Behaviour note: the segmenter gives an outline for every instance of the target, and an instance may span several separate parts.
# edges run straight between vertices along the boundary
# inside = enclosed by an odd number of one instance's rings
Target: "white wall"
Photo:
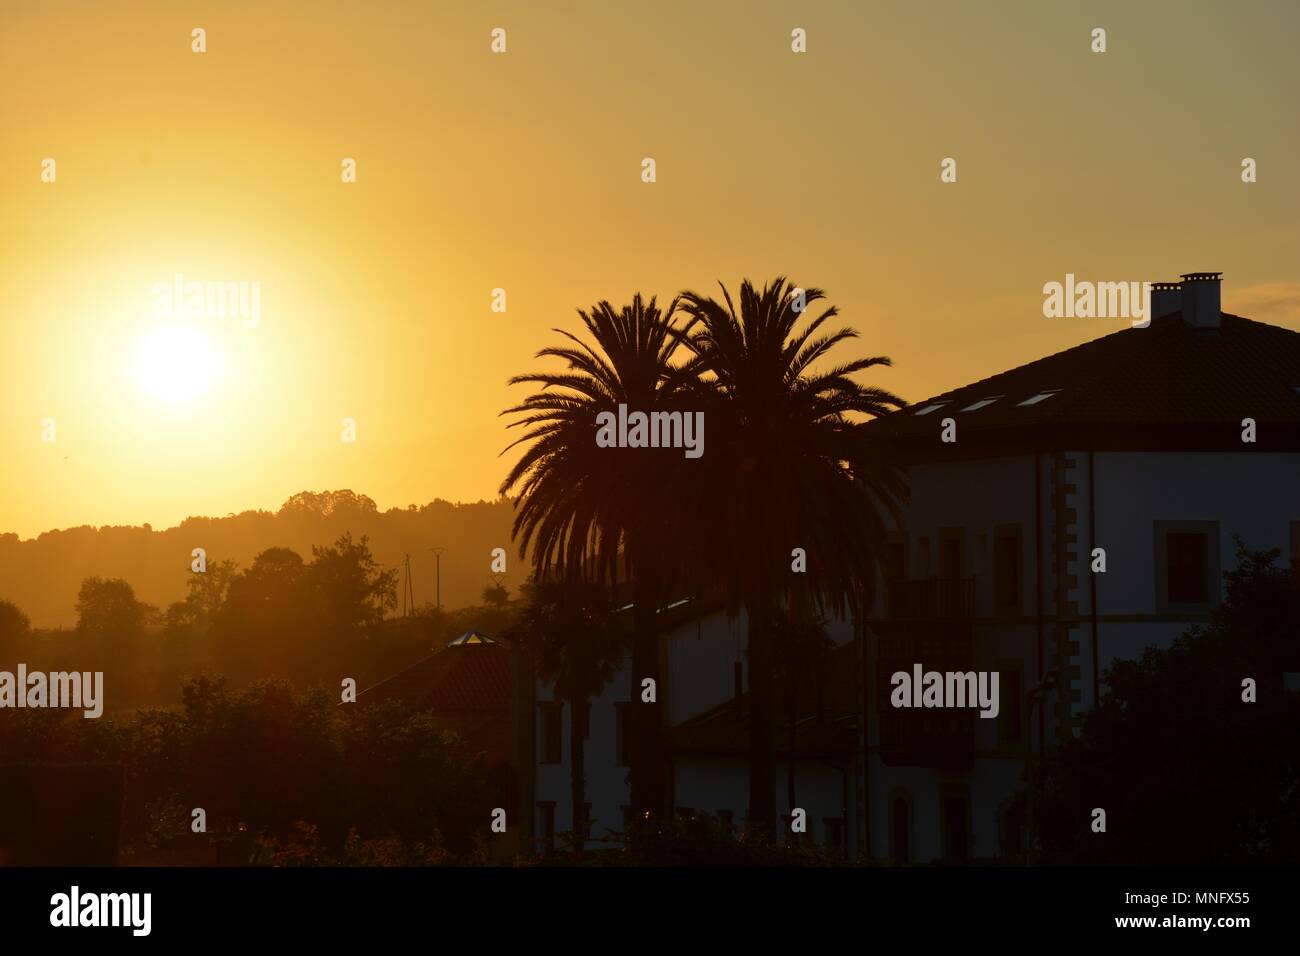
[[[733,699],[735,660],[745,660],[747,619],[743,612],[734,620],[722,611],[680,626],[664,637],[667,649],[666,696],[669,721],[675,725]],[[617,766],[616,704],[632,700],[633,686],[630,654],[612,681],[592,703],[590,734],[585,746],[586,796],[592,806],[592,836],[602,836],[606,829],[620,830],[623,825],[622,809],[630,800],[626,767]],[[748,812],[748,762],[714,758],[685,758],[675,762],[675,804],[714,812],[731,808],[737,825],[743,822]],[[570,707],[563,707],[561,763],[536,765],[535,801],[554,801],[556,832],[573,828],[570,789]],[[816,763],[797,769],[798,793],[809,792],[809,813],[820,835],[823,816],[840,817],[842,781],[839,772]],[[851,621],[832,620],[827,627],[831,639],[839,644],[852,637]],[[778,777],[778,808],[786,807],[786,773],[783,765]],[[551,686],[538,682],[537,702],[555,700]],[[540,721],[536,726],[535,754],[542,754]],[[852,828],[853,807],[850,803],[848,827]]]
[[[1116,657],[1135,658],[1149,645],[1168,646],[1193,623],[1160,615],[1156,598],[1155,521],[1218,521],[1218,557],[1221,572],[1236,567],[1234,532],[1253,550],[1279,549],[1282,564],[1290,559],[1290,522],[1300,520],[1300,454],[1242,453],[1098,453],[1094,455],[1096,542],[1089,541],[1088,453],[1069,453],[1074,465],[1069,480],[1076,490],[1065,501],[1077,514],[1067,531],[1076,536],[1076,562],[1066,570],[1077,579],[1067,598],[1077,604],[1079,619],[1069,637],[1079,643],[1076,713],[1092,705],[1091,552],[1095,545],[1107,549],[1107,572],[1097,576],[1098,662],[1101,671]],[[1027,692],[1036,678],[1035,499],[1033,455],[912,468],[912,501],[906,513],[911,577],[924,577],[936,573],[939,528],[963,526],[969,575],[976,579],[975,668],[993,671],[1000,659],[1021,659]],[[968,786],[971,800],[972,855],[986,857],[998,854],[998,810],[1021,783],[1023,759],[997,755],[997,721],[976,721],[976,763],[970,774],[953,777],[926,768],[886,766],[876,755],[869,762],[868,787],[872,850],[878,857],[889,854],[889,796],[901,790],[912,796],[914,860],[923,863],[940,856],[940,799],[944,786]],[[992,569],[976,555],[976,535],[985,534],[992,545],[996,524],[1022,524],[1022,621],[992,620]],[[1053,521],[1050,454],[1041,457],[1041,485],[1045,666],[1051,666],[1055,609],[1052,559]],[[932,567],[920,567],[919,536],[931,538]],[[880,743],[871,718],[875,707],[873,682],[867,722],[872,745]],[[1036,740],[1037,712],[1025,705],[1032,740]],[[1053,736],[1049,697],[1048,738]],[[1106,620],[1108,615],[1136,620]]]

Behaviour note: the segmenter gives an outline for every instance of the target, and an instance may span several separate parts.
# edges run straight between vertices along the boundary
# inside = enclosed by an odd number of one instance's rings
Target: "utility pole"
[[[447,548],[437,547],[428,549],[435,553],[436,561],[436,607],[441,612],[440,570],[440,562],[441,554],[446,552]]]
[[[403,617],[406,617],[413,613],[415,605],[411,572],[410,559],[410,553],[405,553],[404,558],[403,610]]]

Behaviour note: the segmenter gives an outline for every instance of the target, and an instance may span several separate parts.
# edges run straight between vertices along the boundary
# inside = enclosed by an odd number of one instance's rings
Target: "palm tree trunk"
[[[748,635],[749,688],[751,705],[750,720],[750,737],[749,822],[756,835],[771,837],[775,835],[776,810],[775,801],[776,771],[775,761],[774,694],[773,653],[769,611],[765,597],[759,595],[746,605],[749,614]]]
[[[587,713],[587,700],[574,695],[571,699],[570,740],[571,796],[575,855],[580,857],[583,852],[587,824],[585,806],[585,732]]]
[[[666,750],[660,696],[663,691],[660,669],[656,613],[657,600],[654,587],[639,577],[634,585],[633,640],[631,695],[632,738],[630,742],[630,800],[639,821],[664,819],[667,798]],[[654,700],[646,702],[643,682],[648,678],[654,681]]]

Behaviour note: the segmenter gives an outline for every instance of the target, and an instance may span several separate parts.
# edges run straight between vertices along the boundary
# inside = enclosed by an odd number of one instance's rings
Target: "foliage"
[[[138,849],[238,843],[233,836],[248,833],[247,844],[286,848],[303,844],[300,822],[310,826],[323,854],[345,855],[345,843],[353,841],[352,858],[390,859],[399,844],[417,855],[468,858],[479,850],[474,837],[491,810],[482,760],[427,713],[407,713],[394,703],[345,713],[321,690],[297,694],[284,682],[260,682],[234,693],[221,677],[199,677],[184,685],[181,706],[174,710],[144,710],[126,718],[70,719],[58,711],[0,711],[0,743],[7,758],[72,763],[120,762],[127,768],[125,838]],[[206,810],[209,834],[193,834],[189,828],[191,807]]]
[[[1282,671],[1300,671],[1300,592],[1293,572],[1273,566],[1279,552],[1250,552],[1238,541],[1238,568],[1225,573],[1226,597],[1206,628],[1193,628],[1166,649],[1148,648],[1139,660],[1118,661],[1106,672],[1107,692],[1101,706],[1088,715],[1081,734],[1047,755],[1033,794],[1037,827],[1045,861],[1159,864],[1229,864],[1294,861],[1300,850],[1300,694],[1284,689]],[[1107,812],[1106,834],[1091,832],[1092,810],[1099,807]],[[1244,678],[1257,680],[1257,702],[1242,701]]]
[[[83,581],[77,598],[78,632],[90,638],[117,638],[138,635],[150,620],[153,609],[136,599],[133,588],[126,580],[89,577]]]

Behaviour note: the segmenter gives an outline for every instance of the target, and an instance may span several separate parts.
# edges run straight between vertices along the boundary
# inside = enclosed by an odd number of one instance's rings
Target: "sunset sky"
[[[0,531],[26,535],[79,524],[175,524],[186,516],[272,508],[300,489],[352,488],[387,506],[493,497],[510,461],[501,410],[523,395],[506,378],[540,366],[532,356],[591,303],[776,277],[823,288],[863,339],[855,348],[895,359],[874,381],[914,401],[1126,326],[1125,320],[1044,319],[1042,285],[1055,279],[1169,280],[1186,271],[1222,270],[1225,310],[1300,329],[1300,134],[1294,64],[1300,44],[1300,5],[1191,3],[525,2],[111,2],[0,4]],[[186,322],[195,337],[159,341],[152,286],[186,280],[261,283],[261,325],[208,316]],[[957,159],[958,182],[940,183],[942,158]],[[342,158],[358,160],[358,182],[340,182]],[[490,52],[492,28],[507,29],[507,53]],[[1107,29],[1107,53],[1090,52],[1092,28]],[[1258,161],[1258,183],[1241,182],[1242,158]],[[207,30],[207,53],[191,53],[192,28]],[[808,53],[791,53],[793,28],[807,30]],[[656,159],[657,183],[641,182],[642,158]],[[356,443],[341,442],[342,418],[356,419]],[[57,160],[57,182],[40,181],[45,157]],[[495,287],[507,291],[506,313],[490,310]],[[42,442],[42,420],[53,418],[58,440]],[[207,362],[209,385],[185,368]]]

